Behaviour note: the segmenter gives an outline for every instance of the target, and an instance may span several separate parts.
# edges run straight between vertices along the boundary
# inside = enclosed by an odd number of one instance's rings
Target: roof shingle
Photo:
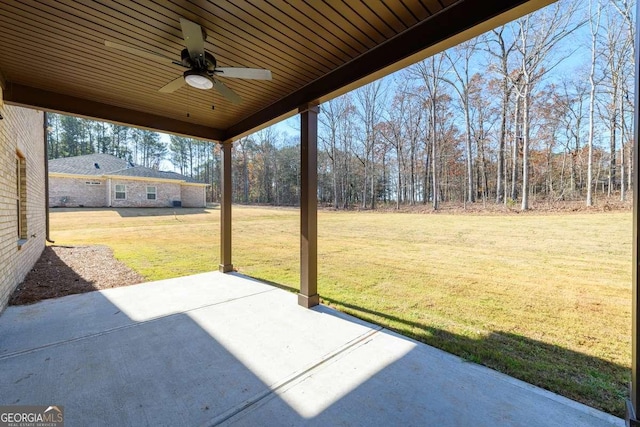
[[[107,154],[91,154],[86,155],[49,160],[48,168],[50,172],[83,175],[102,175],[109,174],[114,171],[125,169],[129,165],[126,160]]]
[[[137,177],[143,177],[155,179],[165,179],[183,181],[191,183],[202,183],[197,180],[174,172],[166,171],[161,171],[145,167],[130,164],[128,161],[109,154],[90,154],[79,156],[55,159],[49,160],[49,172],[54,173],[60,173],[78,175],[93,175],[97,176],[110,175]]]

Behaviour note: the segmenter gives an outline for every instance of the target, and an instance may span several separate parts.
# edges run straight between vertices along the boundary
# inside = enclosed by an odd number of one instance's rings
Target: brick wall
[[[11,294],[15,288],[24,278],[41,254],[45,244],[45,193],[43,123],[43,114],[39,111],[4,105],[0,109],[0,113],[4,118],[0,123],[0,312],[4,309]],[[18,218],[17,197],[16,152],[25,158],[26,178],[26,240],[18,241]]]
[[[204,186],[186,185],[181,185],[181,198],[183,207],[195,207],[199,208],[202,207],[206,207],[206,199],[205,188]]]
[[[107,183],[105,179],[88,177],[86,178],[74,178],[49,176],[49,207],[103,207],[107,206]]]
[[[115,179],[111,179],[111,205],[116,208],[121,207],[169,207],[173,206],[173,201],[181,201],[180,183],[145,181],[137,180]],[[116,200],[115,196],[116,184],[124,184],[126,187],[126,200]],[[147,200],[147,186],[156,186],[156,200]]]
[[[164,181],[149,181],[121,178],[111,178],[111,207],[172,207],[174,201],[180,201],[184,207],[206,207],[206,196],[203,186],[187,185],[182,185],[178,182],[173,183]],[[49,178],[49,198],[48,202],[50,207],[108,207],[109,180],[99,177],[85,177],[75,178],[68,176],[59,176],[52,174]],[[115,199],[116,184],[122,184],[126,186],[126,200]],[[156,187],[156,200],[147,198],[147,186]]]

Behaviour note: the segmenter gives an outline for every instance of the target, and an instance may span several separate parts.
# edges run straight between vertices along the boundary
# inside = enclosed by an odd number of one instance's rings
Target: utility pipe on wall
[[[49,187],[48,164],[48,122],[47,113],[45,110],[43,113],[43,132],[44,154],[44,165],[45,195],[44,199],[45,207],[45,240],[53,245],[56,241],[51,240],[50,235],[49,203]]]

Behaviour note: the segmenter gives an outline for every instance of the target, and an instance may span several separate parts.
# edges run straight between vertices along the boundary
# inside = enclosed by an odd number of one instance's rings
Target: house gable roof
[[[127,168],[128,164],[126,160],[107,154],[91,154],[79,156],[62,158],[49,160],[49,172],[82,175],[94,175],[98,176],[107,174]]]
[[[174,172],[166,171],[161,171],[141,166],[134,166],[109,173],[109,175],[113,175],[135,177],[141,177],[159,179],[177,180],[184,181],[191,183],[200,183],[199,181],[194,179]]]
[[[130,164],[128,161],[109,154],[90,154],[79,156],[55,159],[49,160],[49,173],[57,173],[61,174],[86,176],[90,175],[101,176],[119,176],[182,181],[190,183],[202,183],[197,180],[174,172],[166,171],[161,171],[141,166]]]

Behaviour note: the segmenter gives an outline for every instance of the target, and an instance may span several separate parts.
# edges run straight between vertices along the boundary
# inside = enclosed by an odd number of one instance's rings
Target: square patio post
[[[219,270],[224,273],[233,271],[232,258],[232,239],[231,235],[232,225],[232,158],[231,154],[232,146],[232,142],[223,142],[221,151],[222,157],[221,196],[220,217],[220,261]]]
[[[319,304],[319,296],[317,292],[317,119],[319,107],[313,103],[299,108],[301,120],[301,180],[300,209],[301,218],[300,263],[300,291],[298,295],[298,304],[304,307],[309,308]]]
[[[638,143],[640,134],[640,47],[640,22],[636,22],[635,88],[634,101],[635,105],[634,118],[633,163],[633,221],[632,242],[633,246],[632,255],[632,348],[630,398],[627,402],[626,421],[628,427],[640,426],[640,422],[637,418],[640,401],[638,394],[638,387],[640,387],[640,374],[638,370],[640,362],[640,356],[638,344],[640,329],[640,316],[638,311],[640,307],[640,279],[639,275],[640,249],[640,237],[638,233],[639,209],[640,159]],[[636,6],[636,17],[640,12],[640,1]]]

